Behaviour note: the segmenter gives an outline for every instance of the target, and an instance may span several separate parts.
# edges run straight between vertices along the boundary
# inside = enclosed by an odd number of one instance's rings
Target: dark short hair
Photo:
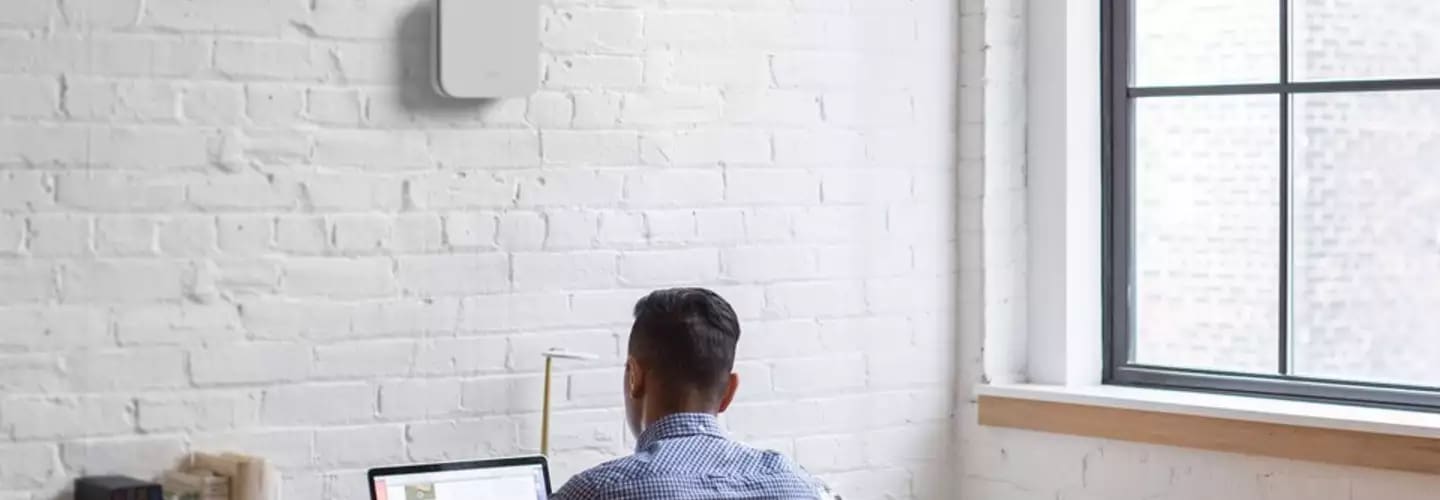
[[[629,341],[629,352],[655,370],[669,382],[701,390],[717,398],[722,396],[733,368],[740,327],[736,314],[730,304],[713,291],[700,288],[674,288],[654,291],[637,302],[634,309],[635,321]]]

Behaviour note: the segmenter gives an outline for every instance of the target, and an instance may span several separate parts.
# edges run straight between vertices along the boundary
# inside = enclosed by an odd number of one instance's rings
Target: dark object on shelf
[[[77,479],[75,490],[75,500],[162,500],[162,490],[161,485],[124,476],[97,476]]]

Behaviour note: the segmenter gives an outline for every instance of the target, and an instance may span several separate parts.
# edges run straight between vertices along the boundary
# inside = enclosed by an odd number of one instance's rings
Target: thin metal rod
[[[546,357],[545,363],[544,378],[542,413],[540,454],[544,456],[548,456],[551,412],[551,394],[552,378],[553,358]]]
[[[1282,88],[1279,98],[1279,140],[1279,219],[1280,224],[1279,247],[1279,285],[1277,289],[1279,302],[1278,325],[1278,354],[1277,367],[1280,375],[1289,375],[1292,369],[1291,320],[1290,312],[1291,250],[1291,167],[1291,95],[1287,89],[1290,78],[1290,0],[1278,0],[1280,12],[1280,59],[1279,77]]]
[[[1276,94],[1284,92],[1293,94],[1422,90],[1440,90],[1440,78],[1423,78],[1419,79],[1318,81],[1308,82],[1291,82],[1255,84],[1231,84],[1188,86],[1168,86],[1136,87],[1128,89],[1128,97],[1153,97]]]

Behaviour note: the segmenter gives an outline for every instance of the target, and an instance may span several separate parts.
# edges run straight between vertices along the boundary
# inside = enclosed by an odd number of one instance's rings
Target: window
[[[1104,0],[1102,12],[1104,128],[1107,382],[1440,409],[1440,28],[1440,0]]]

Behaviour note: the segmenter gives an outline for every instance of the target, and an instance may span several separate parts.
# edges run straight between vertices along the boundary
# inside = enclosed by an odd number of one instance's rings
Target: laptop
[[[371,469],[368,474],[372,500],[547,500],[551,492],[548,464],[544,457],[534,456],[477,461],[413,465]]]

